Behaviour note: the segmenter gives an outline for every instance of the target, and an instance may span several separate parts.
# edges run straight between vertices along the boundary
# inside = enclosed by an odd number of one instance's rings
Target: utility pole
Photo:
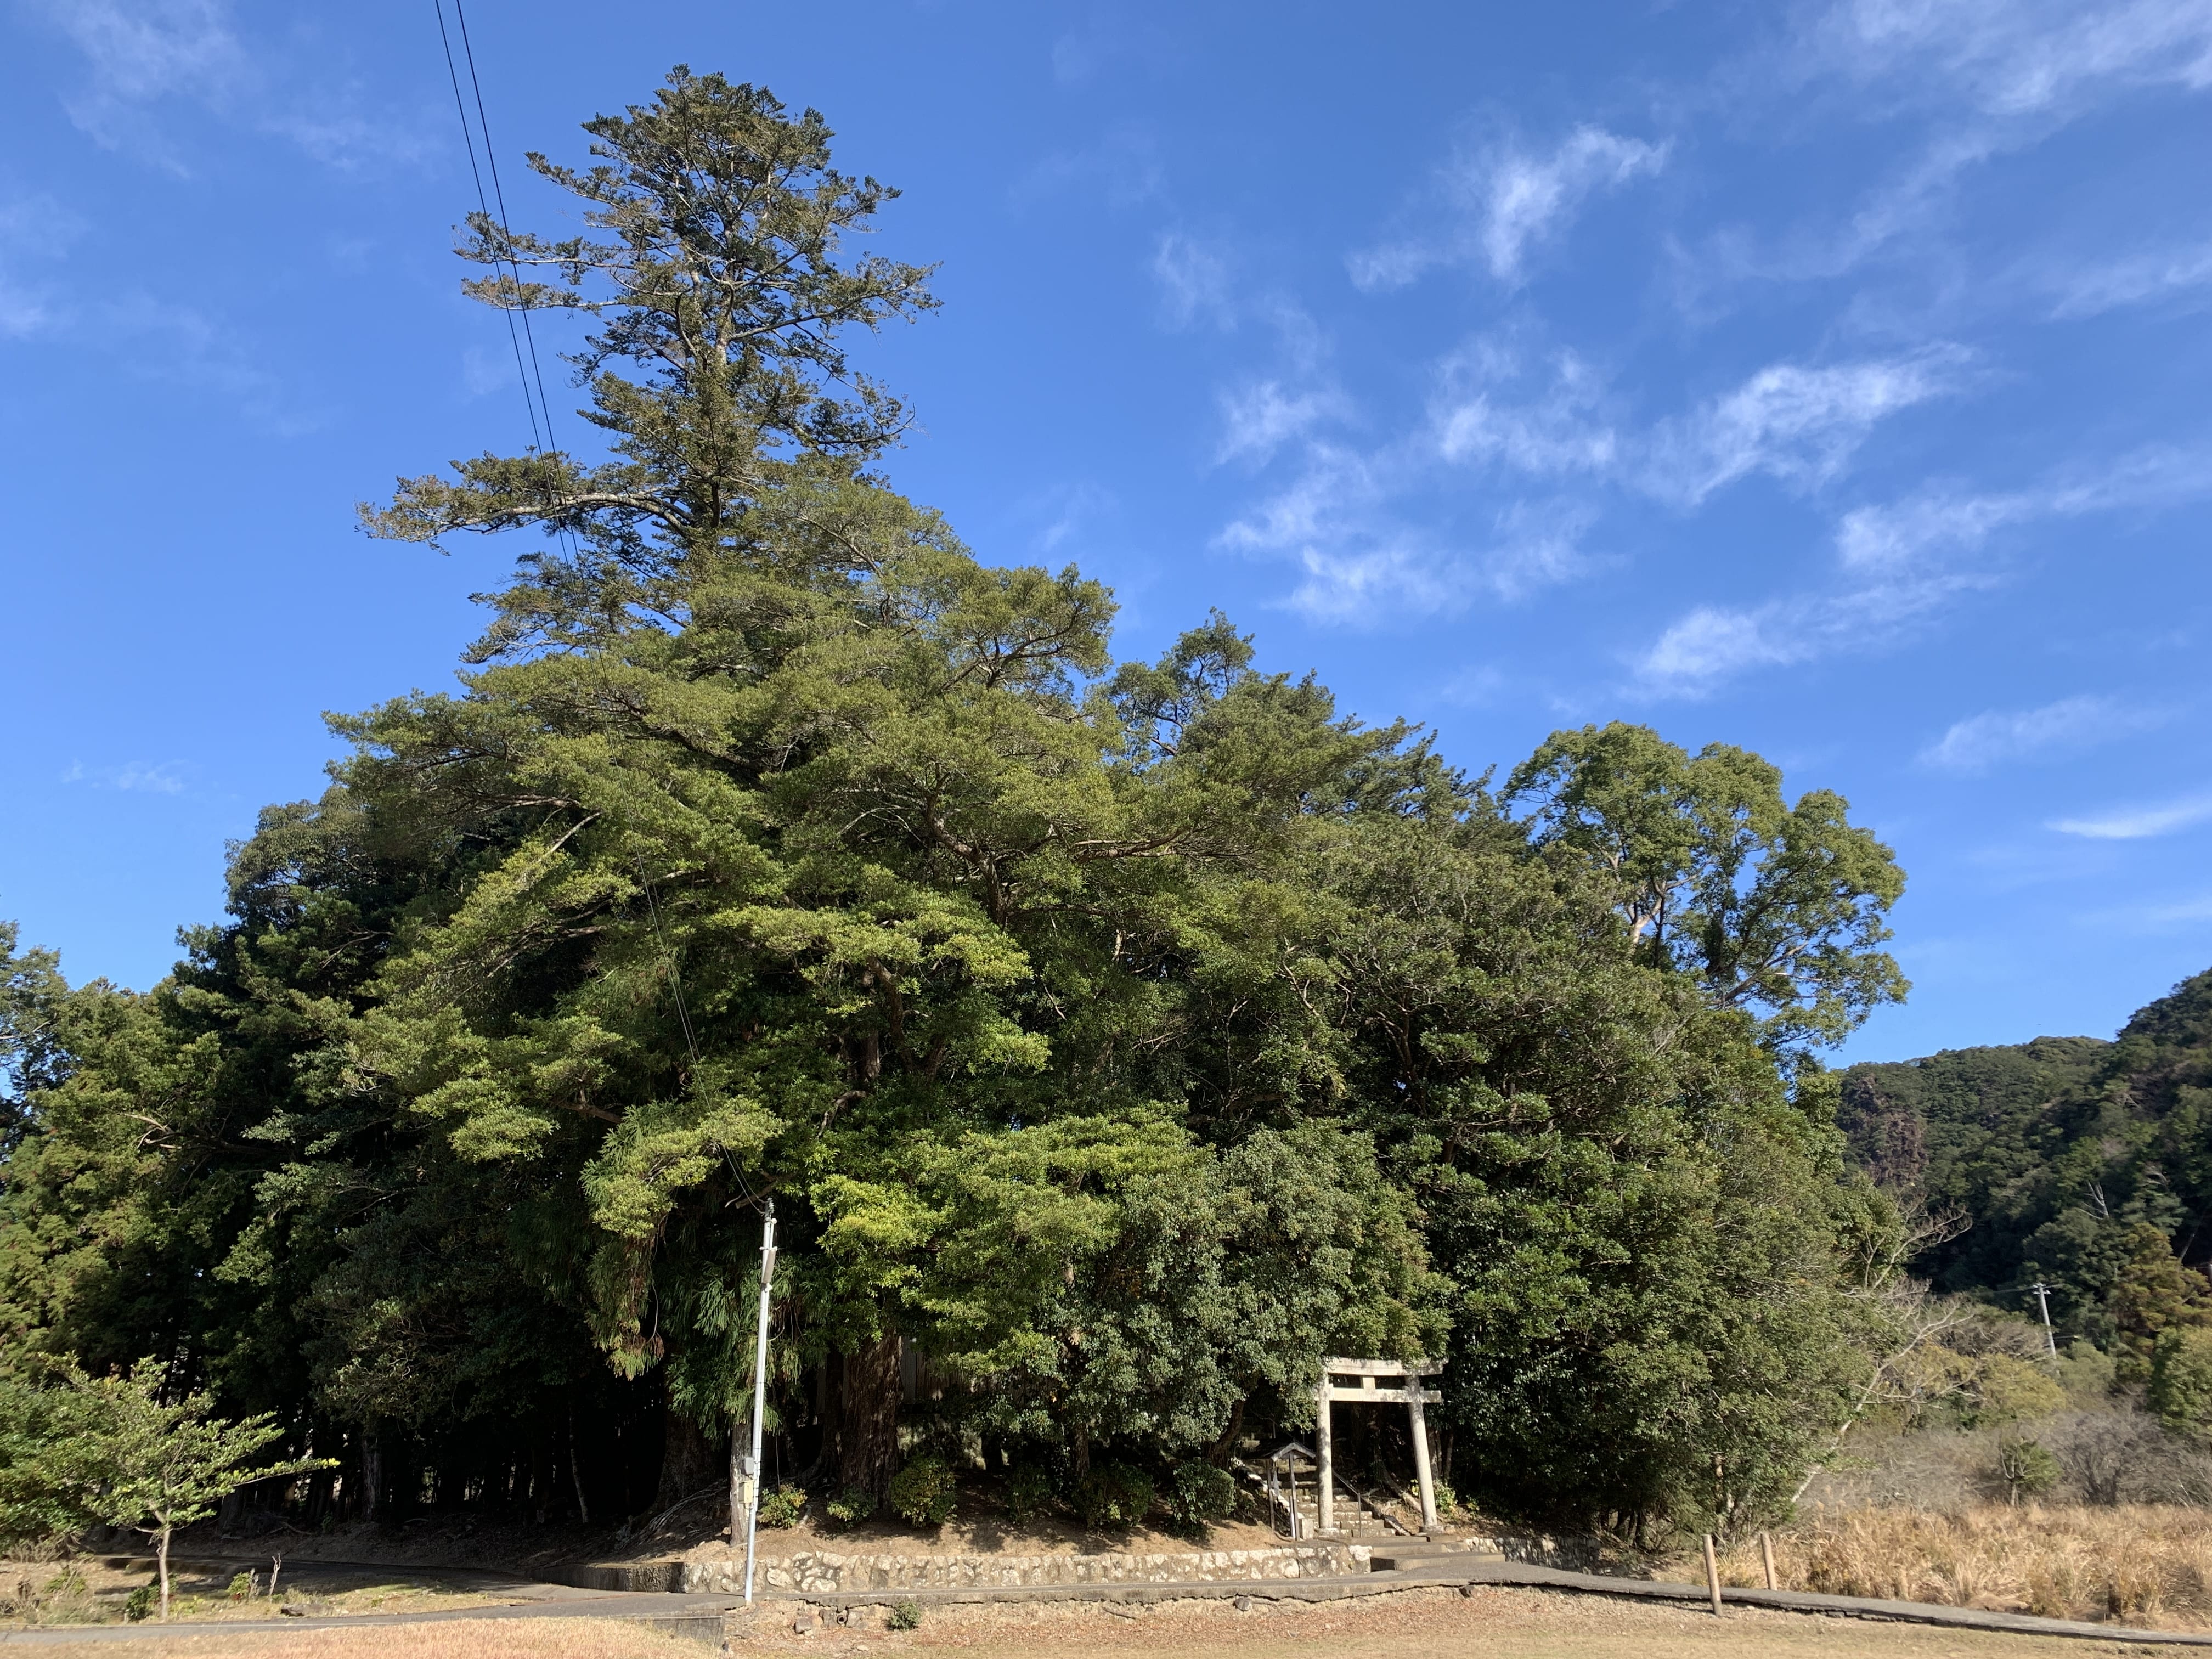
[[[761,1470],[770,1302],[775,1257],[774,1201],[770,1199],[764,1206],[755,1368],[755,1383],[750,1455],[741,1464],[745,1534],[744,1602],[752,1604],[757,1513],[761,1488]],[[733,1542],[738,1508],[733,1500],[732,1513]]]
[[[2056,1362],[2058,1355],[2048,1310],[2049,1286],[2039,1280],[2028,1288],[2038,1297],[2046,1334],[2046,1340],[2051,1358]]]

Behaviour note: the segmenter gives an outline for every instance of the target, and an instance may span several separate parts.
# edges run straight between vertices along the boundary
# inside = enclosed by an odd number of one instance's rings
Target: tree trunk
[[[547,1522],[551,1495],[554,1456],[550,1431],[540,1415],[533,1423],[531,1437],[531,1514],[535,1523],[542,1526]]]
[[[1223,1433],[1206,1452],[1207,1461],[1218,1466],[1225,1466],[1233,1454],[1242,1432],[1246,1403],[1243,1397],[1239,1397],[1233,1406]]]
[[[901,1373],[899,1338],[888,1333],[842,1359],[840,1480],[844,1489],[868,1491],[881,1504],[888,1501],[888,1487],[897,1462]]]
[[[160,1528],[157,1535],[157,1557],[160,1589],[160,1622],[165,1623],[168,1621],[171,1599],[171,1582],[169,1570],[169,1550],[172,1528],[165,1525]]]
[[[381,1489],[383,1483],[383,1461],[380,1438],[374,1431],[364,1429],[362,1443],[362,1487],[360,1519],[368,1522],[377,1520],[381,1502]]]
[[[577,1501],[580,1523],[589,1526],[591,1516],[579,1462],[573,1402],[568,1407],[567,1420],[568,1446],[569,1470]]]
[[[839,1385],[842,1369],[841,1360],[834,1354],[825,1358],[817,1373],[817,1413],[821,1436],[813,1468],[817,1474],[838,1468],[842,1455],[842,1404]]]
[[[663,1461],[654,1504],[662,1510],[716,1485],[722,1472],[717,1467],[716,1449],[694,1422],[671,1407],[665,1412]]]

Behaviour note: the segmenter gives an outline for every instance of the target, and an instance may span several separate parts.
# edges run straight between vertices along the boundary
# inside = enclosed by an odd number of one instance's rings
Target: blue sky
[[[1216,605],[1258,636],[1265,666],[1317,672],[1360,714],[1430,721],[1459,763],[1510,766],[1556,726],[1619,717],[1767,754],[1796,789],[1835,787],[1898,848],[1911,884],[1894,918],[1913,1000],[1874,1020],[1847,1053],[1877,1059],[2046,1033],[2100,1033],[2212,958],[2211,577],[2212,0],[1875,0],[1792,7],[856,3],[842,9],[475,0],[469,18],[516,222],[561,232],[569,210],[521,169],[526,148],[577,159],[580,119],[645,97],[675,61],[760,82],[830,118],[842,165],[900,185],[878,250],[941,264],[942,313],[859,348],[920,417],[891,471],[994,562],[1078,562],[1121,593],[1122,652],[1149,655]],[[526,442],[526,411],[500,319],[459,297],[452,238],[472,195],[431,4],[301,8],[234,0],[19,0],[0,14],[0,596],[12,717],[0,725],[0,908],[82,976],[149,985],[174,957],[173,928],[219,915],[222,849],[264,803],[313,795],[333,748],[319,716],[448,678],[510,549],[475,544],[447,557],[360,537],[352,504],[454,456]]]

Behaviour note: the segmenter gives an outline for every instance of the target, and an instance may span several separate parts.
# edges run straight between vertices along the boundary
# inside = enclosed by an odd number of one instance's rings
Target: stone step
[[[1370,1570],[1375,1572],[1397,1571],[1478,1561],[1501,1562],[1506,1558],[1496,1549],[1473,1549],[1404,1540],[1388,1547],[1376,1547],[1370,1559]]]

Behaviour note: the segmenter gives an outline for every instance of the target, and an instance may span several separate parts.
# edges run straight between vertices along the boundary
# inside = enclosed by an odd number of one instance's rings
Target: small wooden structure
[[[1295,1542],[1304,1536],[1298,1502],[1298,1474],[1300,1464],[1314,1468],[1319,1463],[1315,1453],[1302,1443],[1292,1440],[1269,1455],[1267,1460],[1267,1474],[1266,1489],[1272,1503],[1280,1505],[1285,1514],[1287,1536]]]
[[[1420,1387],[1420,1379],[1442,1372],[1442,1362],[1414,1362],[1326,1357],[1322,1361],[1322,1376],[1316,1389],[1316,1448],[1318,1463],[1318,1531],[1324,1535],[1333,1534],[1334,1478],[1331,1409],[1334,1402],[1406,1404],[1409,1410],[1411,1435],[1424,1531],[1437,1527],[1433,1480],[1424,1413],[1424,1404],[1441,1401],[1441,1392]],[[1386,1380],[1396,1386],[1383,1388]]]

